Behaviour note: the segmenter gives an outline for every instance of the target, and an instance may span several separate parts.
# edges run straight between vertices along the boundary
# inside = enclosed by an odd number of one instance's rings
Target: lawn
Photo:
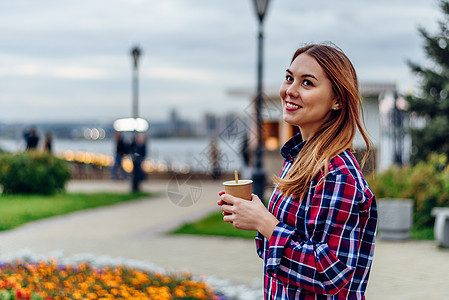
[[[417,240],[434,240],[434,228],[432,227],[418,228],[415,226],[413,226],[411,233],[411,235],[412,239]]]
[[[222,217],[222,212],[218,211],[196,222],[191,223],[187,223],[183,225],[179,228],[171,232],[173,234],[185,234],[200,235],[219,236],[234,237],[250,239],[254,239],[256,232],[254,231],[248,231],[235,229],[231,224],[223,222]]]
[[[173,234],[184,234],[201,235],[218,236],[233,237],[251,239],[255,238],[256,232],[252,231],[247,231],[235,229],[233,226],[227,223],[223,222],[221,210],[208,216],[196,222],[188,223],[184,224],[179,228],[171,232]],[[411,233],[412,239],[417,240],[434,240],[433,232],[433,228],[418,228],[414,227]]]
[[[0,195],[0,231],[9,230],[29,222],[54,216],[61,215],[76,211],[103,206],[109,205],[150,196],[151,195],[147,193],[63,193],[49,196],[35,195]]]

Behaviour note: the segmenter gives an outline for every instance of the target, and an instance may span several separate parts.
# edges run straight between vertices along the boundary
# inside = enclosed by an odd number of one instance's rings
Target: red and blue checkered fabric
[[[259,232],[256,238],[257,252],[264,261],[264,277],[265,299],[363,299],[373,258],[377,220],[377,210],[374,195],[365,180],[355,159],[348,149],[330,161],[328,175],[324,178],[322,173],[312,182],[307,193],[301,202],[291,196],[286,198],[275,188],[269,202],[269,210],[280,222],[275,229],[270,240],[265,239]],[[285,161],[280,177],[284,178],[303,145],[298,134],[285,144],[281,151]]]

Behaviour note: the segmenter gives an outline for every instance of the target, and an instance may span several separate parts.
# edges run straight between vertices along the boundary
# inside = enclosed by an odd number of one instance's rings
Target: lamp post
[[[393,162],[399,166],[403,165],[404,141],[404,112],[399,106],[398,102],[399,98],[397,93],[395,90],[394,97],[394,106],[392,111],[393,133]]]
[[[133,94],[132,117],[134,118],[138,118],[138,66],[139,60],[141,53],[141,49],[137,46],[131,50],[131,54],[133,59],[133,89]]]
[[[132,98],[132,116],[135,120],[139,117],[138,108],[138,65],[141,52],[140,47],[136,46],[131,50],[131,54],[133,61]],[[132,192],[139,192],[139,185],[141,170],[141,160],[136,152],[137,138],[137,134],[136,129],[134,129],[133,136],[133,142],[131,151],[132,157],[133,166],[132,177]]]
[[[262,70],[263,72],[263,22],[268,6],[269,0],[253,0],[258,20],[258,49],[257,72],[257,93],[255,105],[257,129],[257,146],[255,150],[255,164],[252,176],[253,182],[253,192],[263,200],[263,197],[265,185],[265,174],[263,169],[262,152],[263,145],[262,136],[262,118],[261,114],[263,97]]]

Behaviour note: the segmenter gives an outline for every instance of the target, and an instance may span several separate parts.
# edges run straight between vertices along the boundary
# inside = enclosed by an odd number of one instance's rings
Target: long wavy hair
[[[357,129],[365,141],[367,150],[362,161],[363,166],[368,156],[371,148],[371,143],[364,128],[362,102],[358,86],[358,79],[353,65],[344,53],[334,45],[312,44],[298,49],[294,54],[291,63],[301,54],[307,54],[316,60],[332,83],[333,92],[339,99],[339,110],[332,111],[330,116],[306,143],[284,179],[274,177],[279,189],[285,196],[292,195],[301,201],[308,189],[313,179],[323,172],[324,176],[328,175],[329,161],[347,149],[353,151],[353,140]]]

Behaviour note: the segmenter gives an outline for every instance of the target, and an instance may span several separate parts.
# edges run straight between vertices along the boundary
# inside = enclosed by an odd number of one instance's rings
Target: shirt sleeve
[[[360,240],[360,228],[358,204],[364,195],[357,190],[354,179],[344,174],[328,174],[328,176],[317,185],[315,189],[310,189],[309,193],[303,201],[307,201],[306,206],[305,219],[297,219],[297,222],[305,222],[306,232],[301,234],[293,227],[281,222],[276,227],[269,241],[267,265],[267,272],[279,280],[319,294],[334,295],[351,280],[356,266]]]
[[[263,235],[261,233],[257,232],[255,239],[256,247],[258,256],[263,259],[264,247],[265,239]]]

